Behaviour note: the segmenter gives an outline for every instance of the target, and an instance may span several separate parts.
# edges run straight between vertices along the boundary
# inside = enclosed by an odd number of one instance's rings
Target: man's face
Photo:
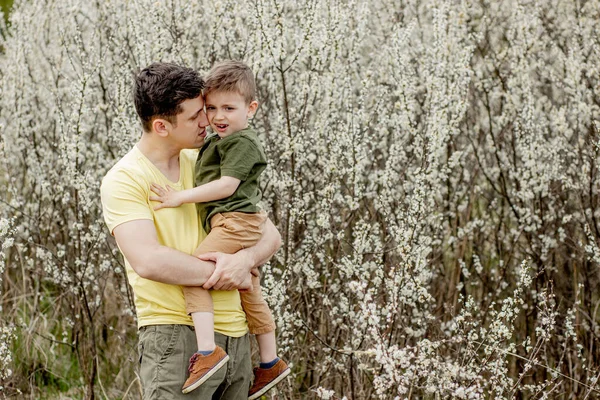
[[[223,138],[248,127],[248,119],[255,113],[258,104],[255,100],[248,105],[243,96],[236,92],[213,91],[206,94],[206,112],[211,127],[213,131]]]
[[[201,95],[196,98],[186,100],[180,104],[182,111],[176,115],[176,123],[172,125],[171,134],[172,139],[176,142],[179,147],[184,148],[198,148],[203,145],[206,134],[206,128],[209,124],[204,109],[204,101]]]

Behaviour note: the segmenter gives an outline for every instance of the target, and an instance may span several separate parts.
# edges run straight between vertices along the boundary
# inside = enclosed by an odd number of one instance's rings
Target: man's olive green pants
[[[225,350],[230,358],[228,363],[197,389],[188,394],[182,394],[181,389],[188,375],[189,358],[198,350],[194,328],[186,325],[153,325],[140,328],[138,348],[139,352],[140,374],[144,400],[174,399],[191,400],[195,399],[232,400],[247,399],[252,377],[250,345],[248,334],[239,338],[229,337],[215,332],[215,342]]]

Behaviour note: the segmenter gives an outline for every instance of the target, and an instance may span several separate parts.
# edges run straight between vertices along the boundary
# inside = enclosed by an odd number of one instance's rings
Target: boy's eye
[[[212,106],[208,106],[207,105],[206,110],[213,110],[216,108]]]
[[[236,109],[233,107],[226,107],[226,110],[230,111]]]

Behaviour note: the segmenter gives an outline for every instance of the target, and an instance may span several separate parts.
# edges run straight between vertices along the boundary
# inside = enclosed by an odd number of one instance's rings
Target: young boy
[[[258,108],[254,78],[251,68],[240,62],[226,61],[214,66],[206,77],[205,96],[206,112],[214,135],[207,137],[196,161],[196,188],[179,191],[153,184],[151,188],[155,195],[149,199],[161,202],[154,208],[177,207],[184,203],[196,203],[203,227],[209,234],[195,251],[195,255],[214,251],[232,253],[255,244],[261,237],[263,224],[267,217],[257,204],[261,198],[258,182],[259,176],[266,167],[266,156],[257,135],[247,124]],[[254,369],[254,383],[249,393],[249,399],[257,399],[289,374],[290,370],[284,361],[276,357],[275,324],[268,306],[262,296],[258,277],[252,276],[253,291],[240,293],[242,306],[246,314],[250,333],[255,334],[259,346],[260,366]],[[187,312],[191,314],[194,323],[199,351],[190,358],[189,375],[182,389],[185,394],[196,389],[228,361],[228,357],[223,349],[215,345],[213,328],[214,322],[213,307],[210,293],[201,287],[184,287]]]

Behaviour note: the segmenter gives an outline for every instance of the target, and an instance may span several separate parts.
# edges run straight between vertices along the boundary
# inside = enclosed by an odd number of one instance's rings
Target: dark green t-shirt
[[[230,176],[241,180],[240,184],[236,191],[229,198],[203,203],[196,203],[200,219],[206,232],[210,232],[210,218],[218,213],[235,211],[240,212],[253,213],[261,211],[258,203],[261,198],[258,178],[267,165],[266,157],[262,146],[255,131],[250,128],[246,128],[222,139],[216,134],[206,138],[206,142],[199,152],[195,169],[195,182],[197,186],[219,179],[223,176]]]

